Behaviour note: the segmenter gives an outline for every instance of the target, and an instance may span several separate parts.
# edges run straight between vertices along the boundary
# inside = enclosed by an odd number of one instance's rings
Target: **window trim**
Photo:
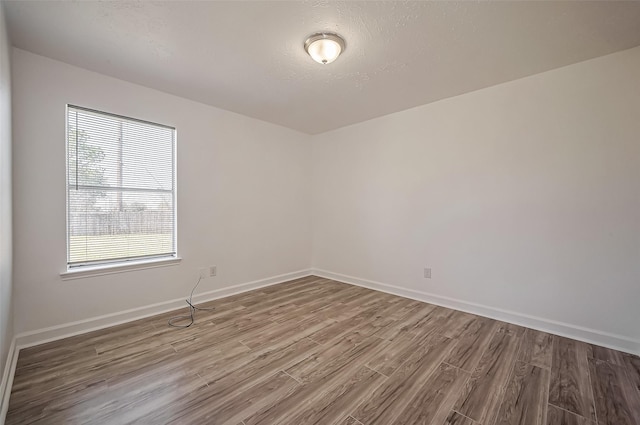
[[[177,208],[177,129],[173,126],[113,113],[67,103],[65,107],[65,205],[66,215],[65,219],[66,235],[65,258],[65,271],[59,273],[63,280],[125,272],[128,271],[176,265],[183,259],[178,256],[178,244],[177,229],[178,225]],[[170,254],[160,254],[152,256],[132,258],[128,259],[98,260],[93,262],[70,265],[69,260],[70,227],[69,180],[69,108],[108,116],[119,119],[151,125],[172,130],[173,135],[172,158],[172,177],[173,225],[172,240],[174,252]]]
[[[126,262],[121,262],[105,265],[81,266],[77,266],[60,273],[62,280],[68,280],[91,277],[128,272],[132,271],[177,265],[182,261],[182,257],[172,256],[167,256],[162,258],[146,259],[142,261],[131,260]]]

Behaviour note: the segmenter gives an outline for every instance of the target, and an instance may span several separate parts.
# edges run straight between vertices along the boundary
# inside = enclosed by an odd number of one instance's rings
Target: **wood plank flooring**
[[[473,315],[312,276],[206,303],[213,311],[198,311],[195,324],[186,330],[169,327],[166,321],[177,312],[169,313],[21,350],[10,400],[6,424],[228,424],[232,425],[285,424],[388,425],[640,425],[640,357]]]

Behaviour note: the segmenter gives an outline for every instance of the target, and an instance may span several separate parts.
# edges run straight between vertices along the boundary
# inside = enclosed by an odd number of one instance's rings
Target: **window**
[[[67,109],[67,265],[69,270],[78,267],[121,263],[138,260],[176,257],[175,170],[175,128],[69,105]]]

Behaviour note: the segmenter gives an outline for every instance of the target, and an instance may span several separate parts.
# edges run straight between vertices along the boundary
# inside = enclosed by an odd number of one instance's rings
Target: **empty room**
[[[640,425],[640,1],[50,1],[0,0],[0,424],[428,425]]]

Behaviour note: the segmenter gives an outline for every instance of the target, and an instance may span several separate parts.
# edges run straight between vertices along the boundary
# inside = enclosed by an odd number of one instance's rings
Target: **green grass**
[[[126,257],[133,257],[166,253],[172,250],[172,234],[130,234],[126,235],[77,236],[69,237],[70,263],[112,259]]]

